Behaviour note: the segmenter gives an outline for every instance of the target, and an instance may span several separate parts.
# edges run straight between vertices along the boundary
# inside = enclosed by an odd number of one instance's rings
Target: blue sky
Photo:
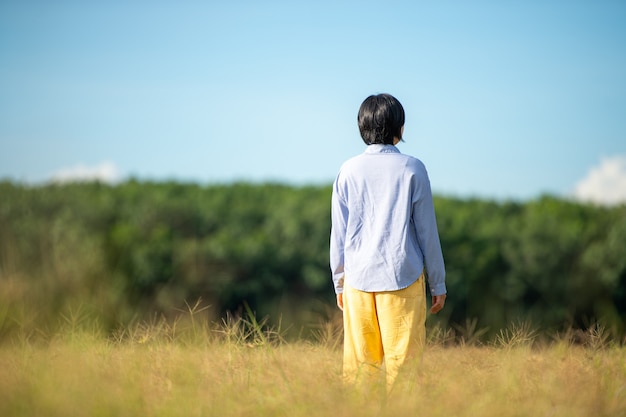
[[[360,104],[367,95],[388,91],[402,101],[407,115],[402,152],[417,156],[426,164],[435,193],[465,197],[529,199],[545,193],[599,200],[626,199],[626,1],[318,1],[314,2],[276,1],[101,1],[4,1],[0,2],[0,179],[32,183],[93,176],[114,180],[129,178],[206,182],[277,181],[298,185],[331,183],[342,161],[364,150],[355,119]]]

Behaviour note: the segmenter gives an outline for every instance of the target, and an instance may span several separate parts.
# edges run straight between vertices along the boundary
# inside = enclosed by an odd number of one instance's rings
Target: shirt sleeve
[[[340,194],[339,190],[338,179],[333,183],[333,188],[331,202],[331,222],[330,245],[330,265],[335,292],[339,294],[343,292],[344,272],[344,249],[348,216],[348,208]]]
[[[413,220],[419,245],[424,257],[424,264],[430,289],[431,295],[441,295],[446,294],[445,275],[445,266],[440,243],[432,194],[429,180],[426,172],[424,169],[424,178],[420,179],[417,189],[417,194],[418,198],[414,201],[413,208]]]

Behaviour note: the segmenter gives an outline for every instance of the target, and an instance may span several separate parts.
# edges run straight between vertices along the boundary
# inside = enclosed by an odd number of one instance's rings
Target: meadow
[[[51,334],[31,332],[0,343],[0,416],[325,416],[360,416],[621,416],[626,415],[626,349],[622,343],[615,343],[601,326],[577,335],[573,331],[544,338],[526,325],[511,325],[489,343],[478,342],[471,334],[460,335],[438,327],[429,329],[428,342],[421,361],[410,378],[402,379],[384,404],[377,396],[366,396],[341,384],[341,321],[333,320],[320,325],[310,338],[283,339],[281,332],[256,321],[253,315],[236,318],[229,316],[215,324],[201,319],[201,314],[192,309],[185,319],[173,321],[161,319],[129,326],[112,334],[104,334],[97,324],[81,317],[64,316],[60,327]]]
[[[128,181],[115,186],[97,183],[55,184],[34,187],[0,181],[0,417],[95,416],[347,416],[626,416],[626,206],[603,208],[545,197],[523,203],[435,198],[446,266],[449,297],[444,311],[428,319],[428,342],[420,362],[410,367],[386,400],[341,385],[342,333],[328,270],[329,186],[295,188],[276,184],[208,185]]]

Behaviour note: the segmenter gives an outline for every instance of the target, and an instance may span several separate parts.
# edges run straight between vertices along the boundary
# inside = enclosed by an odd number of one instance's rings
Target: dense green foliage
[[[261,315],[300,325],[313,321],[332,306],[334,298],[328,264],[328,241],[330,226],[330,186],[293,187],[277,184],[236,184],[203,186],[192,184],[129,181],[115,186],[91,183],[31,187],[7,182],[0,183],[0,336],[17,326],[46,322],[51,317],[66,317],[77,309],[99,318],[109,329],[157,313],[170,315],[201,298],[216,317],[241,308],[244,302]],[[603,208],[546,197],[525,203],[501,202],[437,197],[435,201],[448,278],[449,302],[438,318],[439,324],[461,324],[476,317],[480,326],[496,331],[512,321],[529,319],[538,326],[553,329],[572,326],[581,328],[598,320],[623,335],[626,315],[626,207]]]

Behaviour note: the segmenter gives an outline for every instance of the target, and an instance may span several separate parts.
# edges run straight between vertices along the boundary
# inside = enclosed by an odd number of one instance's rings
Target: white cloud
[[[574,197],[579,200],[604,205],[615,205],[626,202],[626,155],[620,155],[602,159],[599,166],[592,168],[584,179],[577,184],[574,190]]]
[[[51,181],[59,183],[77,182],[98,181],[109,183],[113,183],[119,181],[121,178],[121,174],[118,168],[113,162],[106,161],[94,166],[87,166],[83,164],[79,164],[74,166],[60,169],[51,175]]]

